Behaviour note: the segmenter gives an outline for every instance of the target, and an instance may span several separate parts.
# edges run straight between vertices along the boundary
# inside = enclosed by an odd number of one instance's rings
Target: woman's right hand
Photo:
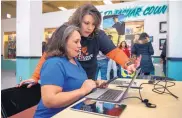
[[[80,89],[83,95],[85,95],[92,91],[95,87],[96,89],[96,85],[95,81],[94,81],[90,79],[87,80],[86,79]]]
[[[21,83],[16,86],[19,87],[20,87],[25,84],[28,84],[27,88],[29,88],[38,83],[38,82],[31,78],[30,79],[24,80],[20,82]]]

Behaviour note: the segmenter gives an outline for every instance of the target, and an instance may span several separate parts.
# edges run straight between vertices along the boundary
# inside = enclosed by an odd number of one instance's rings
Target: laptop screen
[[[124,93],[122,98],[124,98],[128,92],[128,91],[133,83],[135,79],[136,79],[140,72],[141,68],[140,68],[136,70],[135,73],[135,74],[129,84],[125,92]]]

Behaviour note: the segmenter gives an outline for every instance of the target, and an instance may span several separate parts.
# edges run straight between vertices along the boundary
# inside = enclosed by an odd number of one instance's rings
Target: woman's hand
[[[80,89],[83,94],[84,95],[85,95],[89,93],[95,88],[96,88],[96,84],[95,81],[88,79],[87,81],[86,79]]]
[[[138,68],[140,65],[141,60],[142,56],[140,55],[141,56],[137,57],[138,58],[133,60],[133,64],[132,64],[128,66],[127,67],[126,69],[130,75],[132,73],[137,70],[135,69]]]
[[[27,88],[29,88],[38,83],[38,82],[31,78],[30,79],[24,80],[20,82],[21,83],[16,86],[19,87],[20,87],[25,84],[28,84]]]
[[[107,88],[108,86],[108,85],[105,80],[96,80],[95,82],[97,87],[102,88]]]

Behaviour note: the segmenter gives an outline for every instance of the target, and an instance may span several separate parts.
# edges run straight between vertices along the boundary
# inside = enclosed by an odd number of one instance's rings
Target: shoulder
[[[102,30],[101,29],[96,33],[100,36],[101,35],[106,35],[106,33]]]
[[[102,30],[100,30],[98,31],[96,36],[98,40],[103,40],[108,39],[108,37],[106,33]]]
[[[43,67],[48,67],[46,66],[51,67],[52,67],[56,65],[57,66],[59,66],[65,63],[66,62],[66,58],[64,57],[51,57],[47,59],[44,64]]]

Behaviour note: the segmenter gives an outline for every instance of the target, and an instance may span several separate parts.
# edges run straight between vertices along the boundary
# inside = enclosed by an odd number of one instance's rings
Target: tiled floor
[[[4,89],[16,86],[16,80],[15,71],[3,71],[2,69],[1,74],[1,90]]]

